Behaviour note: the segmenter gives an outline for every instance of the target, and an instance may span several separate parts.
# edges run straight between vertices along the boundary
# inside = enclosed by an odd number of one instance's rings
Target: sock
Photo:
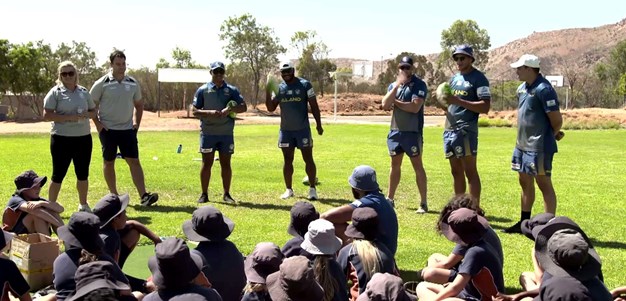
[[[521,217],[520,221],[527,220],[525,219],[530,219],[531,217],[531,212],[529,211],[521,211]]]
[[[417,277],[416,281],[419,282],[420,282],[424,281],[423,274],[422,276],[423,269],[421,269],[416,272],[417,276]]]

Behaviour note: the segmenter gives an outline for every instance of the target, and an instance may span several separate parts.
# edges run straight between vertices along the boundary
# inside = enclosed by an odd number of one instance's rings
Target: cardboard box
[[[32,291],[38,290],[47,286],[53,283],[53,265],[54,261],[59,255],[59,240],[45,235],[36,233],[34,234],[25,234],[15,236],[11,244],[10,259],[15,262],[19,270],[30,286]]]

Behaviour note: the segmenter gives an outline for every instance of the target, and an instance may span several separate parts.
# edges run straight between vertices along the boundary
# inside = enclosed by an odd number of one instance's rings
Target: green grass
[[[594,240],[603,259],[606,282],[609,287],[626,284],[623,268],[626,264],[626,233],[623,222],[625,217],[623,197],[626,185],[626,131],[606,130],[568,131],[567,136],[559,143],[560,151],[554,159],[553,178],[558,196],[558,213],[569,216],[578,222]],[[233,158],[233,196],[241,202],[238,206],[212,202],[237,224],[230,238],[244,254],[251,252],[257,242],[270,241],[282,245],[290,238],[286,231],[289,218],[289,210],[294,200],[284,201],[277,198],[284,190],[281,171],[282,157],[276,145],[278,125],[236,126],[236,152]],[[158,207],[141,208],[125,162],[118,160],[117,171],[119,192],[131,192],[131,207],[128,211],[129,217],[143,222],[160,235],[184,237],[180,224],[198,207],[200,162],[192,160],[198,157],[198,132],[140,132],[140,151],[148,189],[160,193]],[[371,125],[326,125],[324,136],[315,136],[314,152],[321,184],[318,189],[321,200],[314,202],[319,212],[350,202],[352,196],[346,180],[353,168],[360,164],[369,164],[378,171],[380,184],[386,190],[389,165],[385,139],[389,126]],[[519,190],[516,174],[510,170],[510,158],[514,145],[516,131],[512,128],[481,128],[479,166],[483,188],[481,202],[493,227],[498,230],[513,223],[519,216]],[[454,245],[434,231],[437,214],[415,215],[418,195],[409,161],[405,159],[402,179],[396,198],[397,212],[400,224],[399,245],[397,256],[398,265],[407,275],[423,266],[430,253],[437,252],[448,253]],[[0,194],[8,200],[14,189],[13,180],[21,171],[32,168],[42,175],[51,175],[49,137],[45,134],[22,134],[18,135],[0,135]],[[451,195],[452,183],[448,162],[442,157],[441,128],[426,128],[424,135],[424,162],[428,177],[430,210],[439,210]],[[531,269],[530,254],[533,242],[519,235],[500,235],[504,247],[506,286],[512,289],[519,287],[517,280],[520,272]],[[94,149],[91,170],[90,203],[94,204],[107,190],[102,176],[99,140],[94,136]],[[77,206],[74,175],[71,169],[60,194],[60,201],[68,209],[62,216],[67,219]],[[127,264],[131,274],[145,276],[147,272],[146,262],[152,248],[148,246],[138,250]],[[308,190],[298,182],[305,176],[303,162],[297,154],[294,179],[296,195],[302,200]],[[221,200],[221,184],[217,161],[210,187],[210,199]],[[540,193],[539,198],[533,213],[542,212]],[[183,144],[183,152],[177,155],[176,147]]]
[[[510,121],[505,119],[494,119],[482,117],[478,119],[478,126],[481,127],[512,127],[513,125],[514,124]]]

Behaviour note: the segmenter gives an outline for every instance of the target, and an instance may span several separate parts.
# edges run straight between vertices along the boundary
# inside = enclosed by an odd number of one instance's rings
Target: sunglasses
[[[457,61],[463,61],[467,58],[464,56],[456,56],[452,58],[454,59],[452,60]]]
[[[76,73],[73,71],[69,71],[71,72],[62,72],[59,74],[63,77],[73,77]]]
[[[212,73],[217,75],[224,74],[225,72],[225,70],[221,69],[216,69],[212,71]]]
[[[411,66],[402,65],[404,66],[400,66],[399,69],[402,70],[411,70]]]

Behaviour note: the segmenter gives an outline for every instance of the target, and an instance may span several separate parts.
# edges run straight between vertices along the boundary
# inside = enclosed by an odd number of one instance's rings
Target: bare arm
[[[458,274],[453,281],[453,282],[443,288],[437,295],[433,301],[437,301],[456,296],[464,289],[471,279],[470,275],[466,274]]]
[[[462,261],[463,257],[457,254],[452,253],[443,261],[438,262],[432,267],[438,268],[449,269],[453,267],[457,264]]]
[[[45,202],[42,206],[45,208],[55,212],[60,213],[64,212],[64,207],[58,203],[57,202],[43,201]]]
[[[207,117],[211,118],[220,117],[222,116],[222,114],[220,110],[210,110],[198,109],[194,107],[192,109],[192,114],[196,117]]]
[[[343,206],[337,207],[329,210],[321,214],[320,218],[327,220],[333,223],[338,224],[345,223],[351,221],[352,217],[352,213],[355,209],[349,205],[345,205]]]
[[[91,112],[90,110],[90,116],[98,132],[101,132],[102,129],[106,129],[108,130],[101,122],[99,119],[98,114],[99,106],[97,103],[95,107]]]
[[[83,113],[79,114],[70,114],[72,115],[59,114],[54,110],[49,109],[45,109],[44,114],[44,118],[46,121],[61,122],[75,122],[79,121],[83,119],[87,119],[88,115]]]
[[[477,113],[481,113],[485,114],[489,112],[490,108],[490,100],[485,99],[481,99],[477,102],[473,102],[464,100],[456,96],[451,95],[447,99],[448,104],[454,104],[465,108],[469,110]]]
[[[272,98],[271,91],[266,91],[266,102],[265,100],[266,107],[269,112],[274,112],[276,109],[279,103],[276,99],[277,98]]]
[[[625,295],[626,295],[626,286],[621,286],[623,287],[618,287],[612,290],[611,291],[611,295],[615,298]]]
[[[308,98],[308,102],[311,108],[311,111],[314,118],[316,122],[316,129],[319,135],[323,135],[323,129],[321,121],[321,115],[319,107],[315,96]]]
[[[398,84],[394,84],[391,90],[389,90],[382,100],[382,104],[383,110],[390,111],[396,99],[395,98],[399,86]]]
[[[547,113],[549,120],[555,136],[557,135],[557,134],[561,129],[563,122],[562,116],[560,111],[553,111]]]
[[[62,220],[52,214],[45,209],[41,203],[46,201],[37,201],[33,202],[26,202],[20,205],[19,209],[43,220],[51,224],[56,227],[62,226],[63,224]]]
[[[404,111],[406,111],[410,113],[418,113],[421,109],[424,103],[424,99],[422,98],[417,98],[409,102],[404,102],[397,99],[394,100],[394,105],[400,109]]]
[[[144,108],[144,102],[140,99],[135,101],[134,100],[135,114],[135,122],[133,126],[134,129],[137,130],[139,129],[142,119]]]
[[[152,241],[155,245],[161,242],[161,240],[158,235],[157,235],[149,229],[144,225],[137,221],[133,220],[128,220],[126,223],[127,226],[130,226],[130,228],[136,230],[142,235],[146,237]]]

